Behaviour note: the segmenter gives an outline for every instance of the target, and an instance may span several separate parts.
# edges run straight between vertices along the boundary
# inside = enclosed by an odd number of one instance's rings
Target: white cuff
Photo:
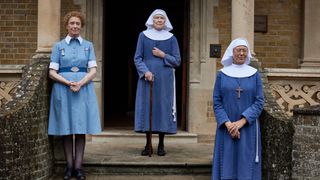
[[[97,67],[97,65],[96,61],[88,61],[88,68]]]
[[[50,62],[49,69],[59,70],[59,64],[54,62]]]

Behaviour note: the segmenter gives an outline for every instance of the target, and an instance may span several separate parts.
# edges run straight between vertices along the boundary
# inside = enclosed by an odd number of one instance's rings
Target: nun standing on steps
[[[160,9],[155,9],[149,17],[146,23],[147,29],[139,34],[134,60],[139,77],[137,86],[137,90],[135,108],[135,131],[141,133],[146,133],[146,145],[140,155],[145,156],[153,149],[148,149],[148,137],[149,128],[150,86],[150,81],[153,81],[152,104],[152,128],[151,133],[155,133],[159,134],[159,142],[157,152],[158,156],[164,156],[166,153],[164,149],[164,138],[165,134],[175,134],[177,130],[175,95],[175,70],[181,63],[179,46],[176,38],[172,33],[168,32],[173,29],[166,12]]]
[[[262,83],[259,72],[254,68],[249,66],[251,55],[249,46],[246,39],[239,38],[232,41],[225,53],[222,59],[223,68],[218,72],[214,88],[213,96],[214,110],[217,123],[216,136],[214,150],[212,176],[212,180],[261,180],[261,148],[260,135],[259,116],[262,111],[264,103],[263,90]]]

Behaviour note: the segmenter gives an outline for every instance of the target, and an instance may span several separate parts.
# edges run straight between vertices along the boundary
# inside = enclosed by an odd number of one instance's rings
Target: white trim
[[[92,61],[88,61],[88,68],[98,67],[97,66],[97,64],[95,60],[90,60]]]
[[[59,70],[59,64],[54,62],[50,62],[49,69]]]

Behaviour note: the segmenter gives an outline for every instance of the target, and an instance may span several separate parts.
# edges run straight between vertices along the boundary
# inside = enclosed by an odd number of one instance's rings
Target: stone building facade
[[[132,64],[126,64],[128,59],[132,58],[136,39],[139,31],[144,29],[143,24],[153,8],[159,7],[167,10],[170,20],[180,19],[182,23],[176,22],[173,26],[178,30],[174,32],[179,40],[183,62],[177,77],[180,82],[177,91],[180,114],[180,130],[196,136],[196,142],[212,142],[216,126],[212,106],[212,91],[215,80],[216,72],[222,67],[220,61],[224,51],[232,39],[239,37],[246,37],[254,54],[254,62],[260,65],[261,71],[265,73],[267,83],[264,88],[270,91],[270,98],[275,98],[274,104],[265,111],[271,114],[277,109],[285,114],[274,119],[286,119],[283,123],[284,127],[292,116],[292,108],[301,107],[320,104],[319,85],[316,81],[319,77],[320,56],[318,48],[320,44],[320,10],[320,2],[316,0],[295,0],[289,1],[277,0],[178,0],[173,2],[168,0],[148,2],[144,1],[145,11],[138,7],[144,5],[137,2],[129,4],[131,10],[136,8],[142,11],[137,16],[134,11],[129,14],[124,13],[129,9],[122,9],[122,5],[116,6],[102,0],[94,0],[90,1],[82,0],[17,0],[13,1],[3,0],[0,3],[0,71],[2,84],[9,80],[19,80],[22,72],[22,67],[31,63],[34,56],[45,57],[40,59],[48,62],[52,44],[65,36],[65,31],[61,20],[66,13],[71,10],[77,10],[85,14],[87,20],[82,35],[94,43],[98,65],[98,75],[94,81],[100,105],[101,123],[106,130],[115,127],[119,128],[122,124],[112,124],[116,121],[109,120],[115,112],[108,110],[110,101],[116,103],[112,98],[112,92],[118,90],[113,87],[113,70],[110,66],[119,66],[113,61],[119,61],[116,55],[110,56],[114,51],[123,55],[120,59],[127,58],[125,62],[121,64],[119,70],[132,72]],[[130,116],[134,85],[135,83],[133,74],[128,73],[123,88],[130,90],[124,92],[129,97],[122,102],[121,95],[117,94],[120,104],[128,106],[126,115]],[[140,24],[130,24],[130,18],[142,19]],[[127,30],[130,37],[126,37],[124,33],[118,34],[123,30]],[[129,18],[125,19],[117,13],[118,11]],[[5,102],[4,93],[0,95],[1,101]],[[129,27],[123,26],[119,22],[129,23]],[[124,43],[124,47],[117,47],[117,43]],[[218,48],[218,54],[213,53],[214,47]],[[132,119],[128,118],[125,123],[130,124]],[[111,13],[107,12],[112,9],[117,9]],[[115,39],[111,36],[119,36],[119,39]],[[287,131],[293,134],[292,128]],[[175,12],[183,13],[183,17]],[[121,35],[127,39],[120,39]],[[292,176],[284,173],[286,177]],[[110,45],[108,40],[113,40]]]
[[[231,39],[240,36],[248,38],[256,58],[260,63],[262,68],[295,68],[306,67],[317,63],[316,55],[317,51],[312,49],[318,44],[311,41],[309,33],[313,33],[317,37],[316,29],[318,20],[309,14],[319,13],[313,8],[320,6],[316,1],[306,1],[296,0],[292,1],[266,0],[235,1],[227,0],[205,0],[201,1],[185,0],[188,22],[187,27],[189,36],[183,39],[183,51],[186,68],[184,78],[184,92],[185,110],[183,115],[185,124],[182,130],[198,134],[200,138],[213,135],[215,125],[212,110],[211,97],[216,71],[221,69],[220,58],[210,57],[210,44],[216,44],[221,45],[221,56]],[[1,37],[0,46],[1,50],[0,57],[0,63],[3,68],[10,65],[13,70],[29,63],[36,52],[50,53],[50,49],[53,43],[65,36],[65,29],[61,22],[64,14],[71,10],[78,10],[84,13],[88,19],[82,35],[94,42],[99,66],[99,74],[95,80],[96,87],[102,112],[104,97],[103,88],[107,89],[105,82],[104,70],[107,65],[105,58],[106,54],[104,34],[108,32],[104,26],[108,18],[104,16],[103,7],[112,6],[101,1],[68,0],[54,1],[16,0],[18,1],[2,1],[0,13],[1,18],[0,31]],[[266,24],[266,30],[262,32],[254,28],[254,18],[258,15],[266,17],[266,22],[261,22]],[[315,22],[315,26],[310,26],[309,21]],[[44,15],[49,12],[54,16]],[[181,94],[182,90],[176,93]]]

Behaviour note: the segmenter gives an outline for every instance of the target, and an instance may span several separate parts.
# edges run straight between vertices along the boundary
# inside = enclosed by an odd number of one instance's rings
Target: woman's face
[[[164,28],[165,24],[165,17],[162,15],[156,15],[154,16],[153,17],[153,26],[155,29],[160,30]]]
[[[236,47],[233,50],[233,63],[236,64],[240,65],[245,63],[247,56],[248,50],[246,46],[241,45]]]
[[[69,36],[74,37],[78,37],[80,34],[81,28],[82,26],[80,18],[76,17],[71,17],[69,20],[67,25],[66,28],[68,31]]]

